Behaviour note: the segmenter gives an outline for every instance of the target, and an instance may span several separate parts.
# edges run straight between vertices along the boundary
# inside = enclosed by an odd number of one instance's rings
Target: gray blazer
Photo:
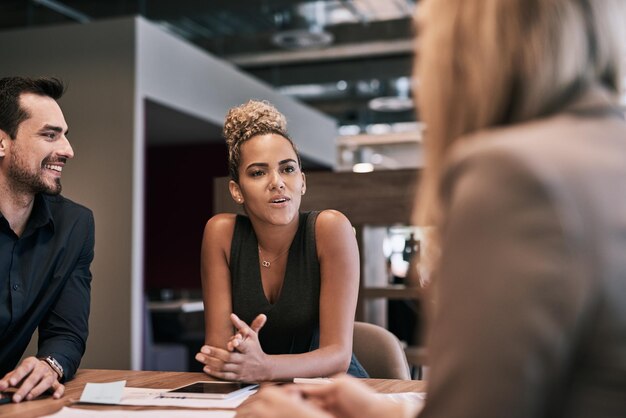
[[[430,329],[428,401],[419,418],[626,417],[626,125],[620,112],[608,104],[604,90],[594,89],[573,105],[555,116],[519,125],[481,133],[457,146],[445,171],[442,190],[446,220],[442,233],[442,259],[438,278],[438,305]]]

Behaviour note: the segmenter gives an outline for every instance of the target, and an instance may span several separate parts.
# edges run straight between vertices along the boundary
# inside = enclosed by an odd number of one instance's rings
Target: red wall
[[[224,143],[176,146],[148,146],[146,157],[145,236],[144,274],[146,291],[153,291],[164,288],[175,289],[200,289],[200,251],[202,235],[205,223],[212,215],[213,178],[227,176],[227,149]]]

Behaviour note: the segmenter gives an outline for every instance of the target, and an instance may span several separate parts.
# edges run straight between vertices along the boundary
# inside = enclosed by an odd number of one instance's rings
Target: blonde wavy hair
[[[417,43],[415,74],[419,84],[416,94],[421,116],[426,125],[425,139],[426,161],[413,220],[417,225],[436,225],[442,221],[438,193],[444,160],[452,145],[464,135],[491,127],[515,124],[556,113],[591,85],[602,85],[617,97],[620,91],[621,65],[624,59],[624,27],[626,23],[624,0],[426,0],[421,2],[416,15],[418,33],[424,30]]]
[[[224,123],[223,132],[228,148],[228,163],[230,176],[232,180],[238,183],[239,179],[239,168],[241,161],[241,146],[247,141],[256,135],[275,134],[280,135],[289,141],[292,146],[297,157],[300,169],[302,165],[299,153],[295,145],[287,133],[287,122],[285,116],[267,101],[250,100],[246,103],[230,109],[227,115]]]

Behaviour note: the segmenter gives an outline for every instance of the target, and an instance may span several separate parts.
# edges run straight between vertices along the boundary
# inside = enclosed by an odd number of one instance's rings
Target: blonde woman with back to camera
[[[419,81],[418,103],[426,128],[427,163],[418,197],[417,223],[439,225],[441,253],[434,281],[437,303],[430,322],[428,395],[419,418],[623,417],[626,412],[626,124],[618,103],[620,68],[624,55],[626,17],[623,0],[427,0],[420,3],[416,74]],[[364,384],[342,377],[330,386],[262,390],[255,401],[237,411],[240,417],[400,417],[417,415],[417,408],[375,399]]]
[[[224,131],[229,153],[230,193],[236,203],[243,206],[246,215],[218,214],[207,221],[202,246],[201,268],[205,309],[206,342],[195,358],[203,364],[205,373],[220,379],[244,381],[284,380],[296,377],[317,377],[346,372],[358,377],[367,377],[366,373],[352,354],[352,334],[359,280],[359,256],[355,237],[349,220],[338,211],[300,212],[300,201],[307,188],[299,154],[287,133],[285,117],[268,102],[251,101],[229,111],[225,122]]]

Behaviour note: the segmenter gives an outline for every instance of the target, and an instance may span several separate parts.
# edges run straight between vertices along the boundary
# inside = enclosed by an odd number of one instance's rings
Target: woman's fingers
[[[205,367],[211,370],[216,371],[222,371],[227,363],[229,364],[236,360],[232,353],[223,349],[205,345],[201,348],[200,352],[196,354],[195,359],[199,362],[205,365]]]
[[[227,350],[211,346],[206,345],[201,348],[199,355],[201,354],[208,358],[214,358],[227,363],[230,359],[231,353]]]
[[[259,314],[253,321],[250,326],[250,327],[254,332],[258,334],[258,333],[265,324],[267,320],[267,316],[263,314]]]
[[[223,380],[237,381],[241,380],[238,374],[234,372],[227,371],[223,371],[213,370],[207,366],[203,368],[203,371],[207,374],[215,378]]]
[[[196,354],[196,360],[203,364],[204,364],[203,371],[209,375],[218,378],[228,380],[240,380],[240,376],[241,364],[244,359],[241,353],[235,352],[229,352],[225,350],[206,345],[201,348],[201,352]]]
[[[236,328],[241,335],[245,338],[247,338],[253,331],[250,327],[235,314],[231,312],[230,318],[231,322]]]
[[[264,314],[260,314],[252,321],[251,325],[246,324],[246,322],[242,321],[236,314],[232,313],[230,317],[232,323],[237,329],[239,333],[245,338],[249,337],[253,331],[256,335],[265,324],[268,318]]]
[[[242,335],[238,333],[233,336],[232,336],[227,344],[227,350],[231,352],[233,352],[241,343],[244,339]]]
[[[227,348],[231,351],[236,350],[241,353],[245,353],[257,345],[260,347],[258,340],[258,333],[266,323],[267,319],[266,315],[260,314],[253,320],[250,326],[240,319],[234,312],[230,317],[233,324],[239,332],[233,336],[227,345]]]
[[[262,349],[259,341],[255,334],[254,336],[233,341],[232,344],[233,349],[232,356],[242,356],[248,354],[252,354],[260,352],[262,353]]]

